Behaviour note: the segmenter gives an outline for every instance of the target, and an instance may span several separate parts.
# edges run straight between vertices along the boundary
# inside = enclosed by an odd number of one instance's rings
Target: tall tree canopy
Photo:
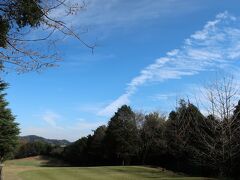
[[[107,129],[105,125],[101,126],[99,126],[95,131],[94,129],[94,133],[91,137],[91,141],[89,143],[89,147],[88,151],[89,159],[91,162],[95,162],[95,164],[104,164],[104,162],[106,159],[104,153],[105,153],[104,144],[104,140],[106,133],[106,129]]]
[[[207,124],[204,117],[201,113],[198,108],[189,102],[183,101],[185,100],[180,100],[178,108],[170,113],[168,122],[167,123],[166,131],[165,133],[168,146],[168,151],[175,160],[176,158],[176,165],[179,166],[175,168],[180,168],[188,163],[189,164],[201,166],[203,162],[206,158],[205,158],[208,149],[207,149],[205,144],[208,139],[207,128]]]
[[[129,106],[125,105],[118,109],[118,110],[108,123],[108,127],[106,133],[106,144],[108,148],[108,153],[111,157],[117,161],[121,160],[123,165],[131,160],[131,158],[135,153],[137,149],[138,138],[138,134],[136,122],[134,117],[134,113]]]
[[[7,95],[2,91],[4,91],[7,85],[7,84],[2,81],[0,81],[0,161],[2,162],[8,158],[13,152],[15,150],[18,143],[18,136],[19,132],[18,125],[15,121],[15,117],[13,116],[11,111],[8,107],[8,103],[5,99],[5,95]]]
[[[153,162],[154,160],[158,160],[157,157],[159,154],[163,154],[164,149],[165,145],[164,135],[165,125],[165,117],[162,116],[158,113],[156,111],[145,116],[145,120],[144,120],[142,128],[140,130],[141,144],[140,142],[141,149],[140,147],[141,154],[141,158],[143,165],[147,159],[147,161],[148,162],[149,161]]]

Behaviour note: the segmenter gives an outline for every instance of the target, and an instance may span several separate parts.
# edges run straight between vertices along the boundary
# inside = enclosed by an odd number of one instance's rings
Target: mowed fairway
[[[154,179],[156,180],[161,179],[165,179],[172,180],[170,179],[195,180],[205,179],[207,178],[195,177],[188,177],[173,173],[169,171],[162,172],[160,169],[151,168],[139,166],[126,166],[124,167],[120,166],[98,167],[49,167],[54,165],[50,163],[46,159],[39,157],[35,157],[33,158],[29,158],[17,160],[14,160],[6,162],[6,166],[4,169],[4,176],[6,180],[129,180]],[[56,165],[60,165],[58,162]]]

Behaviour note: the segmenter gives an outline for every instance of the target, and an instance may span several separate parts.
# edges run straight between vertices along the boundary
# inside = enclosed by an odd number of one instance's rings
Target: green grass
[[[160,169],[138,166],[123,166],[95,167],[44,167],[46,163],[46,159],[41,158],[29,158],[25,159],[8,161],[4,170],[6,180],[152,180],[157,180],[161,179],[170,180],[200,180],[205,178],[197,177],[189,177],[177,174],[170,171],[164,171],[164,172]]]
[[[18,160],[14,160],[8,161],[6,163],[7,166],[19,166],[17,167],[25,166],[36,167],[40,167],[42,165],[42,161],[35,159],[37,160],[22,159]]]

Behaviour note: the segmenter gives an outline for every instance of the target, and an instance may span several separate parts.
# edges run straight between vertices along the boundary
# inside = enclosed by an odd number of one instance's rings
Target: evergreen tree
[[[18,143],[18,136],[19,132],[18,125],[15,121],[15,117],[13,116],[11,111],[8,107],[8,103],[5,98],[5,94],[6,95],[3,91],[6,89],[7,85],[7,84],[2,81],[0,81],[0,163],[2,163],[9,157],[10,157],[16,148]],[[2,169],[1,168],[0,172],[1,174]]]
[[[92,164],[105,164],[107,163],[103,161],[106,160],[105,155],[104,157],[105,152],[104,148],[104,144],[103,142],[105,137],[106,131],[106,127],[104,124],[103,126],[99,126],[95,131],[94,129],[94,133],[91,137],[91,138],[88,150],[89,159],[90,159]]]
[[[108,123],[108,127],[106,133],[106,145],[108,152],[109,159],[115,160],[115,163],[119,163],[120,160],[123,164],[121,165],[129,164],[132,157],[136,154],[138,141],[138,132],[136,122],[134,117],[134,113],[129,106],[125,105],[118,109],[118,110]]]
[[[75,165],[87,165],[88,160],[87,159],[87,151],[88,141],[89,137],[83,137],[71,144],[66,147],[65,148],[63,154],[63,158],[71,163]]]
[[[159,160],[159,156],[163,155],[165,147],[164,133],[165,127],[165,117],[163,117],[158,113],[156,111],[145,116],[145,120],[143,123],[142,129],[140,130],[141,142],[141,158],[143,165],[147,160],[147,163],[155,161],[155,163]]]

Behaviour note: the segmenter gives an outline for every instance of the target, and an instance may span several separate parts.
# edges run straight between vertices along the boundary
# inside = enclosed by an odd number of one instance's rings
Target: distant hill
[[[34,142],[39,141],[44,142],[55,145],[61,145],[59,146],[65,145],[63,146],[68,145],[72,142],[70,142],[66,140],[49,139],[47,139],[39,136],[33,135],[29,135],[27,136],[21,136],[19,137],[20,141],[30,142]]]

